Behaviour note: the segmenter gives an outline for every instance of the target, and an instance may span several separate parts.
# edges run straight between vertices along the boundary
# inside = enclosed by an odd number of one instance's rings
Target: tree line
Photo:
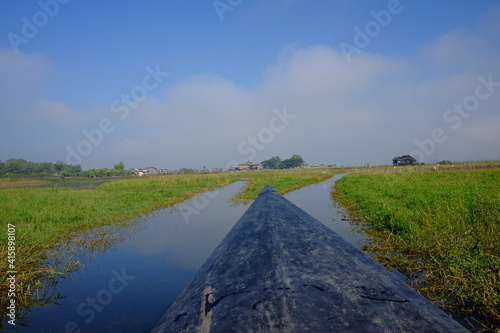
[[[130,175],[134,172],[126,169],[122,161],[116,164],[113,169],[104,168],[98,169],[92,169],[83,171],[80,165],[66,163],[58,161],[54,163],[50,162],[33,162],[22,159],[9,159],[4,162],[0,160],[0,178],[26,177],[35,178],[60,177],[87,177],[91,178],[100,177],[126,176]]]
[[[297,154],[293,154],[291,158],[283,160],[278,156],[271,157],[270,159],[261,162],[262,167],[266,169],[287,169],[299,167],[304,165],[305,163],[301,156]]]

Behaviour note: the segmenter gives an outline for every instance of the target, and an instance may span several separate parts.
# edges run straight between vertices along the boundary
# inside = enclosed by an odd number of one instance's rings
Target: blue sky
[[[425,1],[421,0],[359,1],[334,0],[326,1],[287,0],[267,1],[232,0],[208,1],[98,1],[56,0],[25,1],[3,0],[0,6],[0,159],[21,158],[36,161],[62,161],[81,164],[84,168],[110,167],[122,160],[127,167],[153,166],[172,169],[184,167],[222,167],[251,158],[258,162],[275,155],[287,158],[297,152],[308,162],[343,165],[388,164],[394,156],[413,153],[420,161],[500,159],[500,89],[495,82],[500,82],[500,4],[496,1]],[[469,109],[453,108],[465,103]]]

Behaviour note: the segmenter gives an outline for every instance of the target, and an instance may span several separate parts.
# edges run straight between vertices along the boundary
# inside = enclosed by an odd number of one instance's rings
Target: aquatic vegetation
[[[100,226],[129,224],[135,218],[160,208],[166,207],[190,198],[197,194],[215,189],[243,179],[247,180],[246,187],[242,195],[245,199],[254,199],[266,183],[274,186],[283,193],[309,184],[327,179],[339,170],[332,169],[299,169],[250,172],[237,172],[214,174],[182,174],[102,180],[98,182],[90,182],[84,179],[74,179],[59,186],[54,186],[50,181],[10,180],[0,182],[0,220],[16,226],[16,266],[17,274],[16,278],[19,306],[27,306],[36,298],[41,279],[66,273],[77,268],[75,262],[59,263],[56,268],[45,263],[48,251],[61,241],[70,238],[78,238]],[[8,290],[7,233],[3,231],[0,235],[0,297],[2,301],[1,307],[5,310],[6,294]],[[97,249],[105,249],[113,238],[113,234],[105,237],[83,237],[87,246]]]
[[[441,307],[462,308],[465,315],[472,312],[488,325],[500,325],[500,243],[497,238],[500,233],[500,168],[461,169],[418,168],[411,170],[405,169],[401,172],[389,169],[360,172],[343,178],[337,182],[334,196],[350,209],[351,213],[372,226],[371,231],[373,242],[367,249],[378,254],[377,259],[390,268],[395,268],[407,274],[424,278],[424,283],[416,283],[416,288]]]
[[[247,185],[235,199],[237,201],[248,201],[256,198],[265,185],[269,185],[276,189],[281,194],[289,192],[305,186],[327,180],[337,174],[345,172],[345,169],[339,168],[324,168],[322,169],[300,169],[278,170],[261,171],[253,174],[251,176],[247,181]]]

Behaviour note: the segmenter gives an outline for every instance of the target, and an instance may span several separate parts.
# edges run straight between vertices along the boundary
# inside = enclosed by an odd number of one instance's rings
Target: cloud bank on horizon
[[[23,7],[10,0],[1,3],[14,13],[0,25],[0,115],[0,159],[23,158],[34,161],[60,161],[81,164],[84,169],[110,167],[122,160],[127,167],[153,166],[170,169],[186,167],[224,167],[250,158],[259,162],[276,155],[286,158],[297,152],[308,162],[343,165],[389,164],[393,156],[411,154],[423,163],[445,159],[458,161],[500,158],[500,6],[492,1],[473,18],[466,17],[469,8],[448,8],[454,14],[464,14],[463,23],[449,28],[442,21],[452,19],[444,16],[433,18],[418,17],[419,12],[432,9],[431,2],[381,1],[366,4],[358,10],[344,0],[311,6],[301,1],[282,1],[283,9],[263,2],[240,2],[230,10],[213,2],[188,11],[179,5],[162,5],[164,11],[182,17],[155,21],[156,26],[141,16],[158,12],[160,8],[148,8],[134,16],[137,9],[129,3],[122,8],[105,8],[95,16],[95,26],[89,21],[92,5],[66,1],[42,0]],[[337,16],[341,10],[349,13],[341,22],[350,29],[336,28],[324,12],[329,10]],[[124,11],[136,28],[120,27],[119,19],[108,16],[114,10]],[[292,18],[304,20],[301,24],[312,28],[301,35],[301,27],[286,29],[281,23]],[[421,20],[419,35],[414,37],[404,20]],[[177,29],[164,35],[157,30]],[[444,26],[432,30],[437,20]],[[153,50],[145,51],[146,45],[154,45]],[[109,26],[111,31],[98,29]]]

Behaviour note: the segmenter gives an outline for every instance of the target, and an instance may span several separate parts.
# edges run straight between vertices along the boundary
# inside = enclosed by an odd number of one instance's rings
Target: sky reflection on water
[[[117,230],[116,243],[105,251],[94,251],[90,254],[78,252],[77,257],[84,263],[83,268],[59,280],[58,289],[65,297],[53,304],[35,308],[27,315],[27,327],[16,326],[18,332],[79,332],[127,332],[149,332],[192,278],[198,269],[251,204],[230,205],[229,200],[243,187],[242,181],[210,193],[189,200],[183,204],[158,210],[142,217],[130,226]],[[285,195],[288,199],[355,245],[360,247],[362,236],[352,232],[352,227],[348,221],[343,220],[342,208],[334,204],[330,194],[333,184],[341,175],[337,175],[330,180],[303,188]],[[194,206],[200,214],[190,214]],[[69,251],[61,257],[71,255]]]

